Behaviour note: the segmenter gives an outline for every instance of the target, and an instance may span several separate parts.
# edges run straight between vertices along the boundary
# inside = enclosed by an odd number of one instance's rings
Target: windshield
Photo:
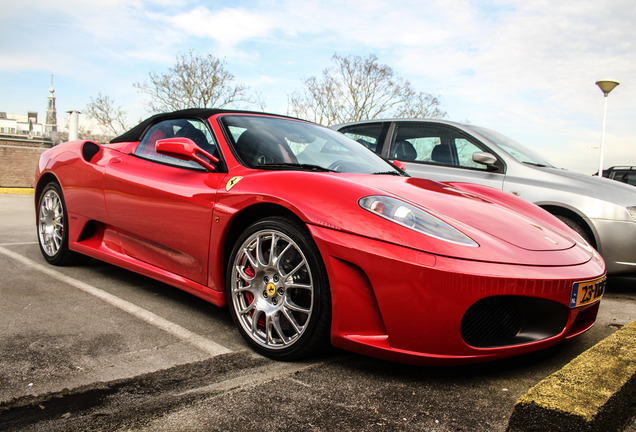
[[[545,158],[515,141],[499,133],[489,129],[470,125],[466,125],[466,127],[478,133],[486,138],[508,153],[511,156],[520,162],[533,165],[541,166],[554,167],[552,163],[548,162]]]
[[[244,165],[252,168],[284,170],[289,169],[375,174],[389,174],[400,175],[399,171],[390,164],[362,145],[346,137],[341,133],[313,124],[291,119],[249,115],[228,115],[222,117],[221,121],[229,133],[235,151]]]

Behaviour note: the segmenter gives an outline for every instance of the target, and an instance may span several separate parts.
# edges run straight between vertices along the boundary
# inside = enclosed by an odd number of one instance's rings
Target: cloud
[[[193,10],[173,16],[172,22],[183,31],[194,36],[213,39],[222,46],[231,47],[244,41],[259,37],[267,37],[272,30],[276,28],[275,22],[266,15],[247,11],[243,8],[225,8],[215,13],[204,6],[198,6]]]
[[[553,2],[546,0],[438,1],[426,2],[406,0],[397,3],[384,0],[369,0],[306,2],[260,0],[249,9],[240,4],[217,10],[200,6],[176,16],[174,23],[196,37],[212,39],[235,59],[253,65],[280,62],[287,56],[291,62],[284,68],[258,68],[258,73],[249,77],[257,88],[267,74],[274,80],[293,82],[291,72],[299,79],[322,73],[332,53],[362,55],[377,54],[380,62],[390,65],[398,75],[410,80],[414,87],[440,96],[445,108],[453,119],[464,120],[498,129],[515,137],[525,138],[527,143],[555,156],[558,164],[590,171],[599,156],[590,147],[597,144],[600,134],[602,97],[594,82],[605,75],[626,83],[636,82],[636,65],[632,59],[636,48],[636,33],[632,29],[636,11],[632,0]],[[619,97],[619,91],[628,91],[626,84],[612,95],[615,133],[632,138],[630,129],[636,110],[632,97]],[[636,161],[636,151],[627,150],[628,154]],[[273,48],[269,55],[265,51],[268,45]]]
[[[227,58],[228,69],[268,101],[277,101],[277,111],[285,111],[285,95],[299,89],[303,78],[320,75],[333,54],[378,55],[379,62],[391,66],[398,76],[409,80],[416,89],[437,95],[452,119],[491,127],[553,155],[556,163],[586,172],[594,169],[598,153],[588,148],[599,143],[603,96],[593,83],[600,78],[613,78],[623,83],[609,96],[607,161],[622,156],[625,163],[636,164],[633,119],[636,115],[636,99],[633,88],[636,81],[636,32],[632,31],[636,16],[633,0],[579,0],[575,2],[551,2],[547,0],[434,0],[423,3],[419,0],[367,0],[304,2],[293,0],[236,0],[232,2],[206,2],[195,0],[62,0],[52,3],[39,0],[24,0],[5,4],[0,19],[0,38],[20,43],[4,44],[0,51],[0,78],[12,78],[24,71],[64,74],[97,90],[109,87],[127,89],[149,72],[173,64],[176,54],[192,49]]]
[[[74,57],[66,66],[84,67],[88,64],[107,63],[130,60],[130,53],[146,52],[152,58],[151,52],[171,51],[170,57],[174,59],[174,47],[181,42],[179,35],[167,20],[165,15],[169,12],[157,8],[165,2],[161,1],[101,0],[88,2],[81,0],[61,0],[54,3],[37,0],[25,0],[8,4],[0,18],[0,31],[9,37],[4,38],[20,42],[3,46],[3,54],[10,56],[14,60],[0,63],[0,70],[36,70],[42,67],[42,59],[47,59],[50,65],[57,69],[62,65],[54,60],[55,56],[66,59]],[[178,7],[178,1],[171,2],[171,8]]]

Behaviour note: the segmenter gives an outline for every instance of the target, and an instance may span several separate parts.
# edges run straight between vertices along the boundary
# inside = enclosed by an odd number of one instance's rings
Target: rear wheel
[[[60,186],[55,182],[50,182],[45,187],[39,199],[37,209],[37,220],[38,240],[41,252],[45,259],[50,263],[56,265],[68,265],[77,262],[85,257],[68,249],[68,216],[62,192]]]
[[[259,353],[278,360],[292,360],[307,356],[325,345],[329,336],[331,316],[330,295],[326,271],[318,250],[311,236],[304,225],[288,218],[270,217],[259,221],[250,226],[240,237],[232,253],[227,274],[228,284],[227,295],[231,314],[245,340]]]

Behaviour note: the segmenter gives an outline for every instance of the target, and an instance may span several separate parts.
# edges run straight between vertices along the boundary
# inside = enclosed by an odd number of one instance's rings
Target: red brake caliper
[[[248,277],[253,278],[254,278],[255,274],[255,272],[251,266],[248,266],[244,268],[244,272]],[[249,304],[253,303],[254,298],[253,294],[249,292],[245,292],[245,297]]]
[[[258,320],[257,325],[260,331],[265,331],[265,317],[262,313]],[[248,277],[252,278],[255,276],[255,272],[251,266],[247,266],[244,270],[244,272]],[[254,295],[250,292],[245,292],[246,301],[250,304],[254,301]],[[251,310],[251,315],[253,316],[255,310]]]

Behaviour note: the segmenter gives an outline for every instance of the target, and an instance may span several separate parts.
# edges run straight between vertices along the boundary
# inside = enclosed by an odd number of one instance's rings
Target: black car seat
[[[434,147],[432,151],[431,156],[432,161],[438,163],[448,165],[452,165],[453,163],[451,155],[450,146],[442,144],[439,144]]]
[[[240,159],[250,167],[255,168],[260,164],[279,163],[286,162],[281,153],[280,145],[275,142],[264,134],[256,134],[246,129],[240,136],[236,144],[236,148],[239,154]]]
[[[417,152],[413,144],[408,141],[404,140],[396,141],[394,145],[393,158],[394,158],[400,161],[414,161],[417,157]]]

